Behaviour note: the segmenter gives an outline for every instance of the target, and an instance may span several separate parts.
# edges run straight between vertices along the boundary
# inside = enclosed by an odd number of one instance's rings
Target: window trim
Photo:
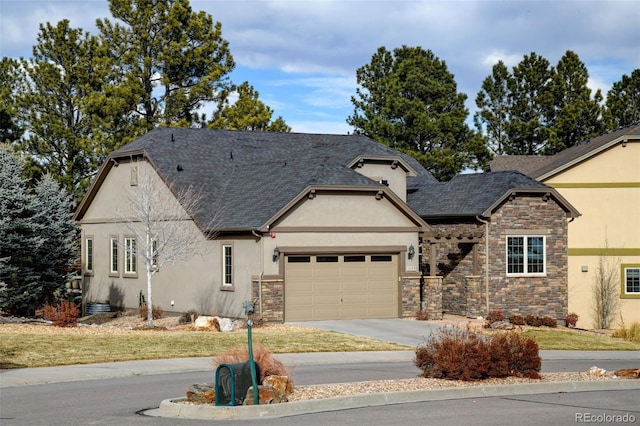
[[[86,275],[93,275],[95,266],[94,262],[95,254],[95,248],[94,239],[93,235],[85,236],[84,255],[84,267],[85,271],[84,271]]]
[[[547,265],[546,261],[547,253],[547,240],[546,235],[534,234],[525,234],[512,234],[506,235],[505,242],[505,272],[507,277],[545,277],[547,274]],[[543,251],[542,256],[542,264],[543,272],[528,272],[529,266],[529,258],[528,253],[529,243],[528,238],[541,238]],[[513,238],[518,238],[522,239],[523,245],[523,272],[509,272],[510,261],[509,258],[509,240]]]
[[[124,252],[124,264],[123,277],[138,277],[137,265],[138,267],[137,256],[137,242],[135,236],[126,236],[123,238]],[[130,253],[131,249],[128,244],[131,240],[133,242],[133,254]]]
[[[119,237],[113,235],[109,237],[109,276],[119,276],[119,265],[120,267],[119,256],[120,253],[119,248]],[[113,268],[114,264],[114,259],[116,268]],[[115,250],[115,260],[114,257],[114,248]]]
[[[620,275],[621,279],[621,292],[620,297],[626,299],[640,299],[640,292],[627,292],[627,270],[632,269],[636,269],[640,270],[640,263],[634,263],[630,264],[621,264],[621,271]]]
[[[235,280],[234,273],[234,248],[233,243],[229,242],[222,242],[221,245],[221,289],[226,291],[230,291],[234,290],[234,284]],[[229,254],[227,257],[227,250],[229,250]],[[228,268],[230,270],[228,273]]]

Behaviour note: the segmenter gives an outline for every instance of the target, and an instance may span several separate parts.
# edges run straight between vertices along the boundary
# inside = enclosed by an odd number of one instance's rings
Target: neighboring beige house
[[[620,310],[610,327],[616,328],[622,319],[627,325],[635,321],[640,321],[640,125],[634,125],[592,138],[552,156],[497,156],[491,164],[491,170],[518,170],[554,188],[579,210],[582,216],[569,224],[568,237],[569,241],[568,262],[569,296],[568,309],[580,316],[578,326],[588,328],[594,327],[593,305],[594,301],[593,287],[598,271],[612,271],[619,286]],[[605,267],[599,267],[601,259]]]
[[[422,308],[434,319],[446,312],[482,317],[490,309],[563,318],[566,313],[566,246],[567,222],[580,214],[553,189],[516,171],[460,176],[445,184],[438,183],[416,160],[364,136],[225,131],[205,129],[158,128],[109,155],[75,215],[82,228],[83,291],[84,302],[102,302],[118,308],[137,308],[140,295],[146,295],[146,277],[135,251],[136,243],[118,218],[129,208],[122,194],[137,189],[140,173],[151,173],[161,184],[169,202],[175,202],[174,193],[190,186],[203,191],[203,209],[195,215],[184,214],[180,219],[186,233],[193,231],[204,247],[201,253],[186,261],[165,265],[153,278],[153,303],[167,311],[182,312],[193,309],[200,313],[243,318],[247,301],[255,307],[255,317],[272,322],[332,319],[413,317]]]

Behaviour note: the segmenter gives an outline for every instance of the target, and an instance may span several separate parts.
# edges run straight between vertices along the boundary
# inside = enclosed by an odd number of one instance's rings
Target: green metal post
[[[253,393],[254,405],[259,405],[259,396],[257,378],[255,363],[253,356],[252,345],[252,321],[248,320],[247,324],[248,326],[248,350],[250,365],[251,374],[253,389]]]

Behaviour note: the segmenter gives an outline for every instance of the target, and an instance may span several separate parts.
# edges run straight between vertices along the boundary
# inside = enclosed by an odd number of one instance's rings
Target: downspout
[[[252,229],[252,233],[256,238],[257,242],[260,241],[261,245],[261,263],[260,261],[261,266],[261,270],[259,274],[258,289],[258,294],[259,310],[260,318],[262,321],[263,315],[263,311],[262,288],[262,280],[264,273],[264,243],[261,242],[262,236]]]
[[[490,305],[489,298],[489,221],[483,219],[479,216],[475,216],[477,220],[485,225],[485,279],[484,277],[485,285],[485,294],[486,312],[488,315]]]

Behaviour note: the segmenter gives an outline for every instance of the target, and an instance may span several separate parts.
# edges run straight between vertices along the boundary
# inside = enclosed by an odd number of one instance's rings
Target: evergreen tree
[[[511,118],[508,124],[509,144],[504,151],[508,154],[517,154],[532,155],[542,153],[549,141],[551,132],[549,128],[547,119],[552,108],[553,100],[550,84],[555,73],[546,59],[533,52],[529,55],[525,55],[523,60],[513,68],[513,75],[509,82],[509,89],[512,97]]]
[[[507,128],[510,119],[511,101],[511,94],[509,88],[509,80],[511,76],[504,62],[500,61],[492,67],[492,75],[487,77],[483,82],[481,91],[477,94],[476,101],[476,105],[479,109],[474,115],[474,123],[477,129],[484,134],[487,140],[488,147],[492,154],[499,155],[504,154],[509,143],[509,138]]]
[[[437,58],[430,50],[425,51],[420,47],[403,46],[391,52],[382,47],[373,55],[371,63],[358,69],[356,74],[359,87],[351,100],[355,107],[353,116],[348,117],[347,122],[355,128],[355,133],[367,135],[389,146],[414,156],[439,180],[448,180],[466,167],[482,167],[487,158],[487,151],[481,137],[470,129],[465,122],[468,112],[464,104],[467,95],[458,92],[454,77],[448,70],[445,62]]]
[[[95,94],[101,90],[103,76],[94,60],[98,47],[97,39],[80,29],[70,28],[68,20],[62,20],[55,27],[50,24],[40,25],[38,44],[34,47],[32,60],[22,60],[23,68],[27,71],[31,86],[20,98],[28,135],[21,145],[23,152],[28,154],[31,170],[31,178],[35,181],[44,174],[50,174],[70,193],[77,199],[81,198],[101,160],[95,155],[103,141],[94,133],[94,125],[89,105]]]
[[[553,107],[549,112],[549,126],[552,132],[551,137],[544,149],[544,154],[553,154],[570,147],[589,137],[602,133],[603,129],[601,119],[602,112],[600,105],[603,97],[598,89],[594,98],[591,97],[591,90],[587,86],[589,74],[585,65],[573,51],[567,51],[557,64],[551,84],[551,91],[553,98]]]
[[[624,74],[620,81],[614,83],[609,91],[607,95],[605,117],[606,125],[608,130],[614,130],[621,127],[625,127],[635,123],[640,123],[640,69],[635,69],[630,76]]]
[[[64,295],[66,283],[70,280],[69,268],[74,262],[78,254],[76,245],[79,237],[79,230],[72,218],[70,200],[68,195],[55,181],[50,175],[44,175],[35,188],[34,208],[35,214],[34,220],[40,225],[42,230],[40,236],[46,241],[40,250],[35,252],[35,269],[39,272],[41,293],[38,298],[39,302],[50,303],[57,294]]]
[[[231,105],[229,101],[229,96],[225,96],[224,101],[220,103],[218,108],[214,113],[211,121],[207,127],[218,129],[260,131],[269,131],[290,132],[291,128],[287,125],[281,117],[271,122],[273,113],[272,109],[259,100],[259,94],[247,81],[236,88],[235,92],[239,98]]]
[[[32,314],[38,304],[41,293],[40,276],[35,268],[36,262],[35,255],[39,253],[45,243],[45,239],[41,236],[42,226],[34,220],[34,197],[27,192],[26,182],[22,177],[22,171],[23,162],[16,156],[8,145],[0,144],[0,260],[0,282],[5,283],[5,288],[2,308],[15,314]]]
[[[222,38],[221,23],[213,23],[212,17],[204,12],[193,12],[187,0],[110,0],[110,10],[114,18],[122,23],[113,23],[106,19],[97,21],[103,43],[108,49],[108,57],[119,61],[122,74],[119,92],[133,94],[136,103],[128,106],[130,111],[143,118],[145,130],[150,130],[159,124],[186,127],[198,124],[198,109],[208,102],[218,101],[218,95],[228,89],[231,84],[228,77],[235,65],[228,47],[228,42]]]
[[[19,119],[18,110],[17,95],[24,90],[26,83],[19,62],[16,60],[4,57],[0,62],[0,99],[2,99],[0,106],[0,143],[8,142],[11,143],[17,142],[22,136],[24,131]]]

